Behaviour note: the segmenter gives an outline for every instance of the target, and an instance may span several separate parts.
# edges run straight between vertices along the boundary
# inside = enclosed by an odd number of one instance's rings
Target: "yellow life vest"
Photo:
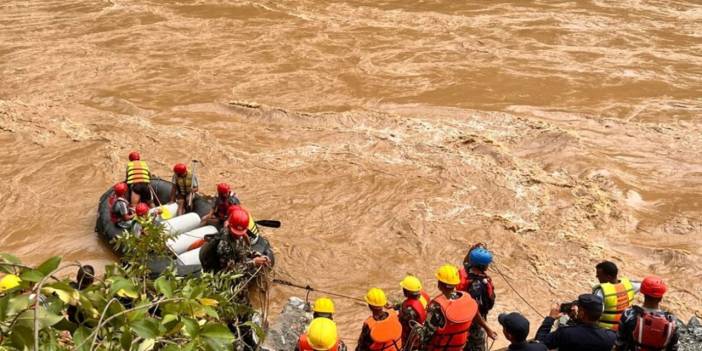
[[[151,178],[149,167],[145,161],[130,161],[127,166],[127,177],[126,182],[127,184],[144,183],[149,183]]]
[[[182,177],[177,175],[176,176],[176,185],[179,193],[182,194],[186,194],[190,193],[192,189],[192,185],[193,177],[191,172],[187,171],[186,175]]]
[[[605,283],[598,286],[602,290],[603,296],[604,310],[602,316],[599,321],[599,326],[603,328],[615,331],[619,330],[619,323],[621,316],[625,309],[629,307],[633,302],[635,294],[634,288],[630,280],[623,277],[617,284]]]

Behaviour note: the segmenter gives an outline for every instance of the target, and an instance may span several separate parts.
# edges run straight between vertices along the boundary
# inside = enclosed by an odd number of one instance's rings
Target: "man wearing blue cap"
[[[498,321],[502,326],[504,335],[511,343],[507,350],[539,351],[547,351],[547,347],[545,345],[535,342],[526,342],[529,332],[529,321],[522,315],[516,312],[511,313],[503,313],[498,316]]]
[[[573,302],[576,313],[575,325],[559,327],[555,332],[549,332],[557,318],[561,316],[559,305],[556,306],[544,320],[537,332],[536,339],[545,345],[550,349],[559,349],[559,351],[611,351],[617,336],[613,331],[598,327],[597,323],[603,312],[603,301],[601,297],[593,294],[584,294],[579,296],[577,301]]]

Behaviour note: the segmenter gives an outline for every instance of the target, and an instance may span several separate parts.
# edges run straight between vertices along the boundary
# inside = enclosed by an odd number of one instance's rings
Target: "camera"
[[[571,313],[572,309],[574,305],[574,302],[569,302],[567,303],[562,303],[560,306],[560,312],[566,314]]]

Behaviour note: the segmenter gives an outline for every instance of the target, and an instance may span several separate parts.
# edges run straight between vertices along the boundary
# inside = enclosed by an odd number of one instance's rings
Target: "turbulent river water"
[[[359,297],[371,286],[382,287],[399,299],[399,281],[408,271],[421,277],[431,294],[436,293],[433,272],[442,262],[460,263],[470,242],[485,241],[495,253],[499,269],[542,314],[555,301],[568,301],[595,283],[593,265],[604,258],[616,261],[625,275],[637,278],[653,273],[663,276],[671,287],[666,306],[685,318],[702,311],[702,5],[696,1],[322,1],[5,0],[0,3],[0,222],[0,251],[12,252],[31,263],[55,254],[101,266],[115,258],[93,233],[98,196],[122,177],[128,152],[138,148],[158,176],[169,177],[172,164],[197,159],[204,161],[198,172],[204,191],[212,193],[217,182],[229,181],[256,218],[281,219],[283,228],[266,232],[278,254],[278,278]],[[352,346],[366,312],[364,305],[337,299],[341,334]],[[532,331],[540,320],[493,270],[498,299],[495,311],[520,310],[532,319]],[[275,309],[290,296],[304,292],[276,286],[272,295]],[[494,312],[489,322],[497,328]]]

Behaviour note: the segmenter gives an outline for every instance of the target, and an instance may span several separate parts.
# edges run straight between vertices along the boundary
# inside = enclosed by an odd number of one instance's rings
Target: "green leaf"
[[[82,345],[76,350],[80,351],[85,350],[89,350],[91,344],[89,341],[85,341],[88,336],[90,335],[91,331],[83,326],[81,326],[75,330],[72,335],[73,337],[74,346],[77,347],[78,345]]]
[[[155,282],[155,286],[158,292],[162,294],[167,298],[172,298],[173,294],[173,283],[164,276],[160,276]]]
[[[203,306],[203,309],[206,314],[211,317],[215,319],[219,319],[219,315],[215,308],[208,306]]]
[[[122,328],[122,334],[120,338],[120,344],[123,350],[130,350],[133,339],[133,335],[132,334],[127,326],[126,326]]]
[[[45,287],[41,290],[44,295],[49,296],[55,295],[63,302],[74,306],[78,304],[80,300],[80,295],[78,291],[67,286],[65,288],[60,286],[55,285]]]
[[[40,281],[44,278],[44,274],[37,270],[25,270],[20,274],[20,278],[24,281],[32,282],[36,283]]]
[[[146,339],[140,343],[137,349],[137,351],[149,351],[153,349],[155,345],[155,340],[153,339]]]
[[[185,334],[193,338],[197,336],[198,336],[200,328],[199,324],[193,319],[186,317],[182,317],[181,320],[184,324]]]
[[[202,328],[200,335],[204,337],[215,339],[223,340],[224,341],[231,342],[235,340],[234,334],[230,331],[226,325],[218,323],[212,323],[208,324],[205,324]]]
[[[57,256],[55,256],[50,258],[38,266],[37,269],[39,271],[45,275],[50,275],[53,271],[57,269],[61,261],[61,257]]]
[[[116,277],[111,281],[110,290],[110,295],[115,295],[118,291],[123,290],[125,290],[136,291],[136,287],[134,285],[130,280],[120,277]]]
[[[259,340],[264,340],[265,336],[265,332],[262,327],[258,324],[251,321],[246,321],[248,322],[243,323],[243,325],[248,326],[253,330]]]
[[[21,261],[15,256],[11,254],[7,253],[0,253],[0,260],[10,263],[20,265],[21,263]]]
[[[160,335],[160,326],[158,322],[154,319],[149,317],[130,323],[130,326],[133,332],[139,336],[145,339],[154,339]]]
[[[11,340],[15,347],[20,350],[28,349],[32,349],[34,342],[33,329],[25,326],[16,325],[12,331]]]
[[[0,297],[0,321],[1,321],[5,320],[6,314],[8,310],[10,298],[10,294],[6,296]]]
[[[7,316],[13,316],[19,313],[28,308],[30,303],[28,295],[20,295],[11,298],[8,303],[7,310],[6,312]]]
[[[62,316],[49,313],[42,307],[38,306],[37,314],[37,318],[39,322],[39,328],[41,329],[49,327],[57,323],[63,319]],[[34,326],[34,310],[26,310],[20,314],[17,318],[16,324],[25,326],[33,330]]]

